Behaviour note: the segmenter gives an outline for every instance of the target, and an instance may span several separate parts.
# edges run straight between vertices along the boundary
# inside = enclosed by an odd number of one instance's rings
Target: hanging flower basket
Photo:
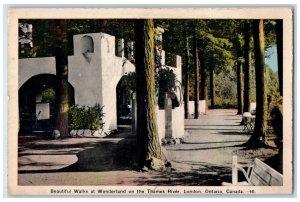
[[[172,69],[168,68],[163,68],[165,69],[161,69],[158,71],[157,78],[159,86],[159,87],[162,91],[167,92],[171,90],[171,89],[175,87],[175,84],[176,76]]]

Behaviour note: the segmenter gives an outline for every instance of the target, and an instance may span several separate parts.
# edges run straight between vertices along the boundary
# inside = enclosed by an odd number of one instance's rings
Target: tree
[[[155,98],[154,61],[154,27],[153,20],[149,19],[144,20],[135,20],[135,39],[136,49],[135,53],[136,69],[136,86],[137,108],[137,136],[138,156],[139,154],[138,162],[141,167],[145,166],[149,160],[153,157],[161,160],[161,150],[158,137],[157,124],[156,114],[155,109]]]
[[[185,30],[184,34],[183,38],[184,38],[186,44],[185,53],[185,67],[184,74],[185,78],[184,83],[184,103],[185,115],[185,119],[186,119],[190,118],[189,105],[189,44],[187,34]]]
[[[238,106],[238,110],[237,114],[242,114],[243,112],[243,108],[242,91],[242,62],[238,61],[237,62],[236,66],[237,82],[237,94]]]
[[[249,22],[246,21],[244,25],[244,70],[244,100],[243,107],[244,107],[243,111],[245,112],[249,112],[250,102],[250,62],[250,32],[251,28]]]
[[[199,57],[201,61],[200,76],[200,81],[201,79],[200,86],[200,99],[202,100],[206,100],[206,111],[208,108],[208,94],[207,83],[206,68],[206,64],[205,57],[203,57],[203,54],[200,54]]]
[[[54,128],[60,131],[60,137],[69,137],[68,128],[68,110],[69,106],[68,93],[68,56],[67,52],[68,48],[67,31],[68,20],[54,20],[54,34],[57,38],[55,51],[56,65],[56,69],[57,75],[59,82],[59,87],[57,95],[57,110]]]
[[[244,24],[243,20],[234,20],[233,22],[233,26],[231,26],[235,31],[229,34],[233,35],[232,36],[231,40],[233,44],[233,50],[232,50],[235,60],[235,64],[236,80],[237,100],[237,107],[238,111],[237,114],[242,114],[243,112],[243,93],[242,86],[243,88],[242,74],[242,70],[244,59],[243,55],[244,47],[244,41],[243,34]]]
[[[230,25],[232,21],[212,20],[199,20],[199,28],[197,34],[198,38],[198,42],[200,48],[199,52],[201,53],[200,57],[201,69],[201,99],[204,99],[206,94],[207,89],[206,72],[210,74],[210,88],[211,108],[215,108],[215,82],[214,80],[215,74],[219,74],[220,72],[229,70],[232,65],[232,55],[231,51],[232,47],[232,44],[229,40],[229,36],[224,28]]]
[[[199,66],[198,51],[197,42],[196,31],[196,27],[194,27],[193,40],[193,44],[194,62],[194,76],[195,80],[194,91],[194,110],[195,110],[194,114],[194,118],[197,119],[199,118],[199,107],[198,109],[199,103]]]
[[[276,37],[277,49],[278,67],[279,86],[280,96],[283,96],[283,20],[279,19],[280,20],[276,20]]]
[[[215,107],[215,89],[214,74],[214,60],[212,56],[210,58],[210,94],[211,104],[211,108],[214,109]]]
[[[257,147],[256,146],[261,143],[261,138],[265,137],[266,130],[267,108],[266,90],[265,83],[265,65],[264,58],[265,60],[264,37],[264,26],[262,18],[259,20],[253,20],[253,33],[254,45],[255,63],[256,85],[256,101],[257,105],[256,110],[256,115],[254,131],[247,143],[250,147],[251,146]]]

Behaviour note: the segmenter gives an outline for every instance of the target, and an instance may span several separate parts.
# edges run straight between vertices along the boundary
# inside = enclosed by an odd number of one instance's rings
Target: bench
[[[254,163],[249,165],[245,170],[242,165],[238,164],[238,160],[237,156],[233,156],[232,159],[232,183],[223,182],[222,185],[226,186],[237,186],[235,185],[244,186],[282,186],[283,184],[283,175],[278,172],[257,158],[255,158]],[[245,182],[238,182],[238,170],[240,170],[244,175],[247,181]]]
[[[255,120],[256,116],[251,114],[250,112],[244,112],[243,115],[243,121],[244,127],[243,131],[248,132],[253,132],[254,128]]]

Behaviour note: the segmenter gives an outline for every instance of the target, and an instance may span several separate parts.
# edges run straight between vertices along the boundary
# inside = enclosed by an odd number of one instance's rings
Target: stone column
[[[118,39],[117,46],[117,55],[118,57],[122,57],[123,59],[124,55],[124,39]]]
[[[172,138],[172,101],[169,95],[167,94],[169,93],[165,93],[165,138]]]

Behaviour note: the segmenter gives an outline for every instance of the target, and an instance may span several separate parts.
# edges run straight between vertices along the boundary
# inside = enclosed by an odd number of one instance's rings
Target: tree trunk
[[[199,102],[199,66],[198,51],[197,42],[196,33],[196,29],[194,26],[193,43],[194,61],[194,73],[195,78],[194,93],[194,118],[197,119],[199,118],[199,108],[198,110]]]
[[[211,58],[210,63],[210,93],[211,105],[211,109],[214,109],[215,107],[215,89],[214,74],[214,69],[213,58]]]
[[[187,36],[186,31],[184,31],[184,37],[186,45],[185,56],[185,75],[184,92],[184,101],[185,119],[186,119],[190,118],[189,105],[189,44]]]
[[[200,83],[200,100],[205,100],[206,102],[206,106],[205,113],[207,112],[208,108],[208,96],[207,83],[206,66],[206,62],[204,57],[200,53],[200,56],[199,57],[201,62],[200,75],[201,82]]]
[[[245,24],[244,31],[244,39],[245,43],[244,48],[244,86],[244,102],[243,106],[244,108],[243,112],[249,112],[250,102],[250,25],[247,21]]]
[[[237,94],[238,106],[238,110],[237,114],[241,114],[243,113],[243,109],[242,94],[242,74],[241,76],[242,72],[241,70],[242,68],[242,64],[239,60],[237,63],[237,67],[236,71],[237,75]]]
[[[254,147],[258,146],[262,143],[261,140],[265,138],[266,129],[267,109],[267,104],[265,84],[265,65],[264,58],[265,60],[264,49],[264,33],[263,20],[261,19],[259,20],[253,20],[253,31],[254,45],[255,63],[256,85],[256,101],[257,105],[256,110],[256,115],[254,131],[251,137],[248,141],[248,145]]]
[[[137,109],[137,141],[139,160],[138,164],[142,167],[147,164],[147,161],[152,157],[156,158],[161,159],[161,150],[159,142],[158,132],[157,127],[157,121],[155,107],[155,91],[154,68],[154,25],[153,20],[149,19],[144,20],[135,20],[135,39],[136,49],[135,53],[136,69],[136,87]]]
[[[276,20],[276,35],[277,51],[278,65],[278,69],[279,85],[280,95],[283,96],[283,20]]]
[[[206,106],[205,113],[207,113],[208,109],[208,99],[209,101],[208,96],[208,86],[207,82],[209,81],[205,80],[205,85],[204,94],[206,102]]]
[[[55,118],[55,122],[54,129],[59,130],[61,138],[69,136],[68,129],[68,107],[69,109],[68,98],[68,61],[67,46],[68,42],[67,37],[67,30],[68,20],[55,20],[54,32],[57,37],[57,43],[55,51],[56,63],[56,68],[57,76],[59,80],[59,88],[57,94],[57,112]]]
[[[201,57],[201,66],[200,73],[201,81],[200,86],[201,84],[200,88],[201,86],[200,94],[200,98],[201,100],[205,100],[206,99],[205,94],[205,88],[207,88],[206,75],[206,71],[205,73],[206,66],[205,62]]]

